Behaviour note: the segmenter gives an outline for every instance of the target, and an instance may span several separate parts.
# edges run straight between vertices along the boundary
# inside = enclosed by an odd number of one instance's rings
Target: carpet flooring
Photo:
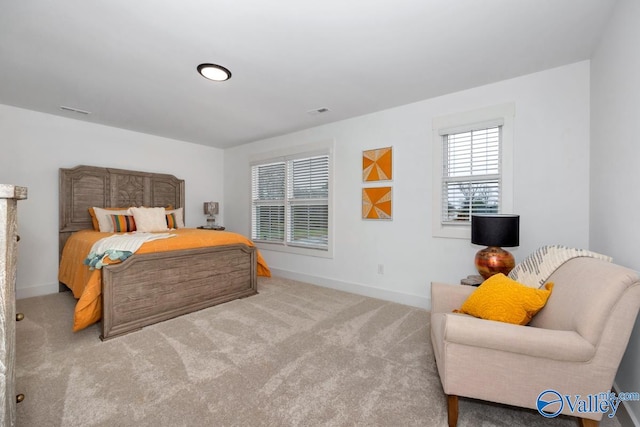
[[[439,380],[429,338],[429,312],[419,309],[279,278],[260,278],[258,295],[224,304],[147,327],[142,330],[104,342],[100,342],[98,324],[74,334],[71,329],[74,300],[69,292],[19,300],[16,305],[26,318],[17,324],[17,392],[27,396],[17,409],[17,425],[26,427],[73,426],[446,426],[446,402]],[[532,411],[461,398],[459,426],[576,426],[575,420],[567,417],[547,419]],[[602,427],[619,427],[618,420],[603,419]]]

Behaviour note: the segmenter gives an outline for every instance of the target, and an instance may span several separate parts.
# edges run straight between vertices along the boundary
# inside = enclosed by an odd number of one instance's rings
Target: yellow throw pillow
[[[531,320],[545,305],[551,293],[553,283],[545,283],[546,290],[529,287],[512,280],[500,272],[486,280],[469,296],[460,309],[453,311],[467,314],[484,319],[523,325],[527,325]]]

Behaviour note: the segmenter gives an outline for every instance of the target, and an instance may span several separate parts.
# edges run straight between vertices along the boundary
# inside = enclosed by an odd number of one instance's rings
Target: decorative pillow
[[[484,319],[523,325],[527,325],[531,320],[545,305],[551,293],[553,283],[547,283],[544,289],[535,289],[519,283],[509,278],[500,272],[484,281],[468,298],[459,310],[453,312],[460,312]]]
[[[136,226],[134,218],[132,215],[110,215],[112,222],[114,232],[118,233],[121,232],[131,232],[136,231]]]
[[[112,215],[131,215],[129,208],[102,208],[94,207],[89,209],[90,216],[93,210],[92,221],[94,226],[94,230],[102,232],[114,232],[113,224],[110,217]],[[93,218],[95,217],[95,223]],[[97,221],[97,227],[95,226]]]
[[[142,232],[151,232],[164,231],[168,230],[167,225],[165,212],[165,208],[150,208],[139,207],[135,208],[130,208],[131,214],[133,215],[136,225],[137,231]]]
[[[166,219],[167,227],[170,229],[175,229],[180,228],[177,226],[176,219],[176,214],[174,213],[170,213],[172,214],[166,214]]]
[[[165,213],[166,211],[167,219],[167,224],[169,228],[185,228],[183,208],[182,207],[177,209],[172,209],[166,208]],[[173,214],[175,218],[175,221],[174,226],[170,225],[168,216],[170,215]]]
[[[87,209],[89,213],[91,218],[93,229],[95,231],[99,231],[99,227],[98,220],[97,220],[95,212],[94,207],[91,207]]]

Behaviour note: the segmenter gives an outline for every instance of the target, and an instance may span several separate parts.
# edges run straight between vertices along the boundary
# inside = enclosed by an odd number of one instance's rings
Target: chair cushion
[[[545,305],[550,295],[553,284],[549,283],[545,284],[546,289],[535,289],[517,282],[500,273],[492,276],[481,284],[467,299],[459,310],[453,311],[467,314],[484,319],[504,322],[521,325],[527,325],[531,320]]]

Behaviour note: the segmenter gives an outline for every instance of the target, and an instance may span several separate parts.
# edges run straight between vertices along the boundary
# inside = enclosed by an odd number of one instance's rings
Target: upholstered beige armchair
[[[597,426],[607,408],[606,404],[595,411],[588,407],[575,405],[577,394],[582,398],[610,391],[621,359],[626,348],[640,305],[640,279],[634,271],[606,261],[587,257],[578,257],[565,262],[547,279],[555,284],[546,305],[533,319],[527,327],[483,319],[451,312],[460,307],[469,295],[477,289],[470,286],[432,283],[431,337],[438,369],[444,392],[448,397],[449,426],[456,426],[458,415],[458,396],[467,397],[534,409],[557,396],[570,396],[544,408],[548,416],[562,414],[577,416],[582,426]],[[634,392],[638,390],[620,390],[626,392]],[[547,390],[556,391],[542,395]]]

